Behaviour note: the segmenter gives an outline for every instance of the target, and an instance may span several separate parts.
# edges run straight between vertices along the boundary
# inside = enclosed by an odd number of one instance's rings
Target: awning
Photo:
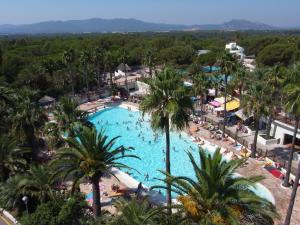
[[[209,104],[215,107],[220,107],[222,104],[220,102],[216,101],[213,101],[209,102]]]
[[[234,99],[226,103],[226,110],[229,111],[235,110],[239,108],[240,106],[240,101],[238,99]],[[224,109],[224,103],[221,107],[214,109],[217,111],[223,111]]]
[[[253,116],[253,114],[249,115],[247,115],[244,113],[244,109],[242,109],[238,110],[236,113],[235,111],[235,115],[244,121],[248,119]]]
[[[225,98],[223,97],[218,97],[220,98],[215,98],[214,101],[216,101],[222,104],[224,104],[225,100]]]

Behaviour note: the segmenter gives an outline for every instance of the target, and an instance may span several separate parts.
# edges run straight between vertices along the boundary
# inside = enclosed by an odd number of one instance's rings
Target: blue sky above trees
[[[299,13],[300,5],[300,0],[0,0],[0,24],[13,24],[30,23],[49,20],[85,19],[94,17],[107,18],[134,18],[151,22],[156,22],[180,24],[196,24],[221,23],[233,19],[246,19],[248,20],[267,23],[272,25],[287,26],[300,26],[300,17]]]

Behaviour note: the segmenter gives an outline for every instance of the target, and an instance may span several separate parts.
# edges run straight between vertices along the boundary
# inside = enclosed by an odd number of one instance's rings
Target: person
[[[292,178],[290,183],[292,187],[294,184],[295,183],[293,179]]]
[[[145,180],[148,181],[149,179],[149,174],[147,172],[145,175]]]

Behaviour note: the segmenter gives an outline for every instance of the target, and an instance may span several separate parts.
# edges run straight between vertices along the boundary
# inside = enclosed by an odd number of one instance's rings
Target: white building
[[[127,76],[130,71],[131,73],[131,69],[126,63],[125,66],[122,62],[117,68],[117,71],[115,71],[115,77],[123,77],[125,76],[125,72],[126,72]]]
[[[237,59],[244,60],[245,57],[244,48],[238,45],[237,44],[236,42],[232,42],[228,44],[226,44],[225,49],[226,50],[230,50],[228,51],[232,54],[234,54],[239,58]]]

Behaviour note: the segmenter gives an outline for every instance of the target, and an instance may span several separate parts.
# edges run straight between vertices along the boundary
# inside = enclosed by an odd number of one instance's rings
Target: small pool
[[[98,131],[102,126],[105,130],[105,133],[111,138],[117,136],[121,136],[117,142],[117,145],[123,145],[127,147],[135,147],[134,154],[141,158],[141,160],[132,158],[122,159],[122,162],[138,171],[132,170],[124,170],[124,172],[128,172],[132,177],[149,187],[164,183],[155,178],[162,178],[165,176],[158,171],[165,169],[165,137],[161,132],[154,133],[151,128],[150,123],[150,118],[146,114],[144,119],[139,111],[130,111],[124,108],[118,107],[112,107],[100,111],[90,116],[90,121],[95,125]],[[198,151],[198,147],[186,133],[173,131],[170,135],[171,143],[171,171],[172,175],[181,176],[188,176],[192,178],[195,178],[191,164],[185,151],[190,151],[198,161],[199,160]],[[258,188],[257,193],[262,197],[264,197],[272,201],[274,200],[271,193],[267,189]],[[216,146],[212,145],[208,145],[204,147],[208,153],[212,153],[216,150]]]
[[[210,66],[212,67],[208,66],[203,66],[202,68],[201,66],[201,71],[207,73],[216,72],[221,70],[222,69],[218,66]]]

